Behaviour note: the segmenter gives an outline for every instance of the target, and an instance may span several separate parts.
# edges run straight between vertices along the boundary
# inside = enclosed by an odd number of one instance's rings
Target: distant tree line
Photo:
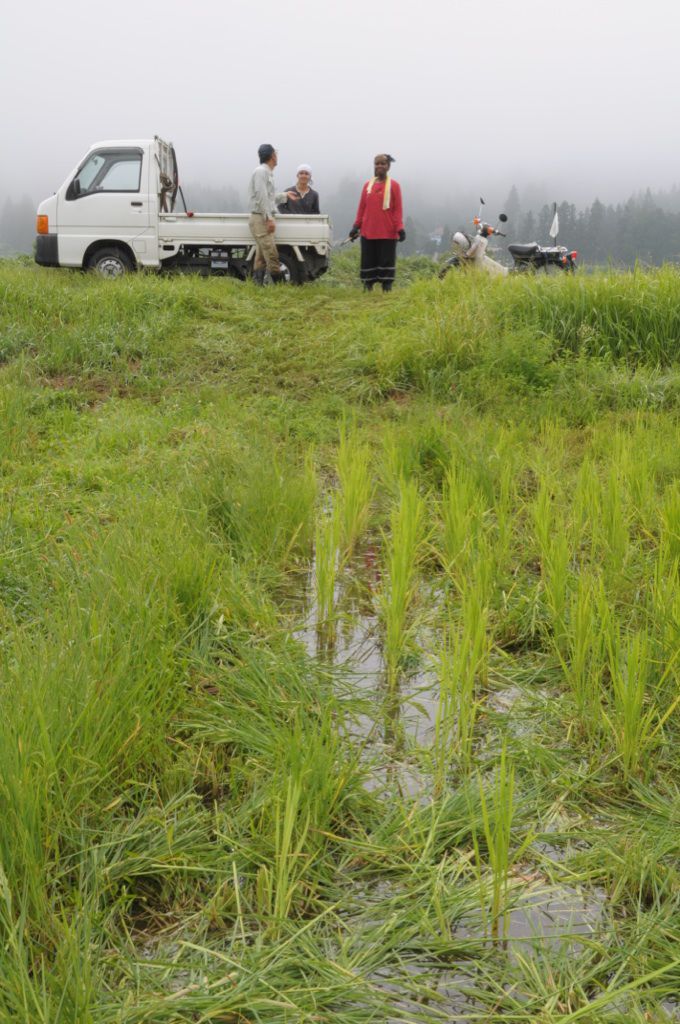
[[[605,206],[598,198],[585,209],[577,210],[574,204],[563,202],[558,206],[560,231],[558,242],[578,250],[583,262],[593,265],[631,266],[637,262],[650,265],[680,261],[680,187],[653,193],[649,189],[631,196],[625,203]],[[402,248],[404,254],[424,253],[434,255],[448,251],[454,229],[472,230],[470,211],[444,210],[424,203],[424,198],[414,195],[408,200],[406,226],[407,239]],[[31,252],[34,244],[36,204],[26,195],[17,200],[6,198],[0,210],[0,256]],[[523,209],[518,190],[513,186],[503,207],[508,216],[507,242],[549,242],[548,231],[553,218],[553,206],[545,205],[537,210]],[[359,181],[344,179],[332,193],[321,194],[322,210],[331,214],[336,239],[340,240],[352,225],[361,185]],[[245,210],[243,198],[236,189],[189,184],[183,189],[189,210],[208,212],[237,212]]]
[[[646,265],[660,265],[665,262],[680,263],[680,189],[674,189],[667,192],[654,194],[649,190],[631,197],[624,203],[606,206],[598,199],[584,209],[578,210],[573,203],[558,203],[559,231],[557,242],[577,250],[583,262],[593,265],[633,266],[636,262]],[[536,241],[542,244],[551,244],[549,230],[553,221],[554,209],[552,205],[543,205],[538,211],[522,210],[517,189],[513,187],[502,209],[507,213],[506,239],[494,241],[500,250],[508,243],[525,243]],[[417,217],[409,218],[406,223],[407,239],[404,251],[434,254],[446,252],[450,247],[453,230],[473,231],[470,214],[458,221],[449,213],[442,229],[433,237],[432,228]],[[490,212],[488,218],[492,223],[495,215]]]
[[[577,210],[574,205],[564,202],[558,205],[559,227],[558,242],[578,250],[584,262],[600,265],[610,263],[614,265],[631,266],[637,262],[650,265],[659,265],[665,262],[680,262],[680,195],[676,189],[668,193],[654,195],[648,190],[620,204],[606,206],[598,199],[583,210]],[[553,207],[545,205],[537,213],[516,211],[515,219],[510,215],[508,235],[513,241],[549,241],[548,232],[553,219]]]

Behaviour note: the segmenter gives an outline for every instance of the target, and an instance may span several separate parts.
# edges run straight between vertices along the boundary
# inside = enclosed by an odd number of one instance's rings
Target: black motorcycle
[[[575,250],[569,250],[563,246],[542,246],[534,242],[527,244],[510,244],[507,249],[513,260],[513,271],[517,273],[546,272],[544,273],[561,272],[573,273],[576,269],[576,260],[579,253]]]
[[[553,206],[553,220],[548,232],[555,244],[548,246],[542,246],[535,242],[527,244],[512,244],[508,246],[508,251],[514,260],[513,271],[521,273],[536,272],[554,273],[559,272],[574,273],[578,252],[556,244],[559,231],[559,220],[556,202]]]

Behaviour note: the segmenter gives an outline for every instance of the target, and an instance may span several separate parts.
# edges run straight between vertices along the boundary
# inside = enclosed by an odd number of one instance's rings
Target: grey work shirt
[[[249,188],[249,212],[260,214],[266,219],[274,219],[277,212],[277,205],[286,202],[288,197],[286,193],[277,193],[275,189],[273,170],[264,162],[256,168],[251,177]]]

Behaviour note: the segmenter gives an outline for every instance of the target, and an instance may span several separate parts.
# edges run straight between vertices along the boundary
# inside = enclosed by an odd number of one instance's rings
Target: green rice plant
[[[314,575],[317,619],[316,626],[318,640],[323,649],[330,650],[334,647],[337,633],[337,616],[335,602],[335,593],[337,582],[339,541],[342,529],[342,512],[336,505],[316,521],[315,540]]]
[[[385,579],[378,596],[378,609],[383,628],[383,653],[388,689],[391,694],[395,693],[399,676],[408,647],[413,625],[411,618],[417,591],[417,570],[424,543],[425,504],[413,479],[400,483],[398,502],[393,506],[390,516],[390,534],[384,538],[386,571]]]
[[[350,557],[358,541],[364,534],[369,521],[371,506],[375,492],[375,483],[371,467],[372,457],[369,446],[358,443],[356,436],[348,433],[344,426],[340,434],[337,456],[337,469],[340,486],[339,505],[340,529],[339,543],[341,547],[343,561]]]
[[[606,632],[609,671],[611,679],[612,691],[611,708],[603,713],[627,779],[637,775],[647,778],[650,768],[651,757],[660,742],[663,727],[680,703],[680,693],[676,695],[663,712],[658,705],[658,697],[667,677],[674,669],[679,649],[663,669],[655,656],[656,650],[646,629],[637,629],[623,636],[619,624],[612,622]]]
[[[303,801],[301,778],[289,778],[284,798],[277,800],[273,811],[274,825],[274,846],[272,862],[261,866],[258,872],[256,883],[257,904],[259,913],[271,922],[270,929],[273,936],[278,936],[290,914],[301,880],[305,873],[307,858],[305,851],[309,822],[308,816],[301,812]]]
[[[600,524],[600,533],[605,555],[605,568],[612,583],[622,574],[628,556],[630,539],[628,517],[624,506],[621,479],[616,464],[611,469],[603,491]]]
[[[541,562],[542,584],[549,616],[551,641],[559,653],[564,653],[566,638],[566,613],[571,575],[570,570],[570,553],[566,533],[558,521],[553,509],[553,497],[544,484],[540,489],[533,508],[534,526]]]
[[[505,742],[501,752],[493,787],[490,792],[486,791],[481,775],[477,775],[482,821],[482,836],[473,825],[473,842],[479,882],[482,912],[487,920],[488,932],[493,940],[507,939],[509,912],[508,897],[511,867],[522,855],[533,840],[533,834],[528,834],[520,844],[513,849],[513,827],[515,812],[514,791],[515,779],[514,766],[508,761]],[[488,883],[483,874],[487,867],[491,875]],[[482,839],[484,844],[485,858],[482,854]]]
[[[597,548],[599,523],[601,519],[602,507],[602,488],[596,465],[590,455],[586,455],[581,463],[576,479],[571,507],[571,520],[569,536],[574,549],[580,553],[579,561],[593,563],[599,560],[599,552]]]
[[[598,610],[602,608],[604,601],[602,581],[584,573],[580,577],[575,592],[571,594],[565,640],[564,651],[558,648],[558,655],[577,713],[579,731],[592,741],[600,730],[602,717],[603,680],[607,667],[607,654],[602,623],[598,616]]]
[[[390,431],[383,443],[383,451],[380,466],[380,481],[383,489],[393,496],[398,495],[401,482],[416,474],[416,466],[412,450],[398,437]]]
[[[619,457],[619,467],[625,490],[631,527],[634,523],[638,530],[645,531],[656,514],[658,502],[654,468],[646,442],[646,433],[639,422],[632,436],[622,441]]]
[[[472,581],[463,591],[458,621],[452,621],[447,629],[443,646],[436,661],[439,696],[435,722],[434,751],[436,792],[442,792],[451,761],[455,759],[466,772],[470,771],[473,759],[476,721],[482,702],[480,691],[487,679],[490,642],[488,631],[488,608],[483,602],[484,590]]]
[[[493,525],[492,538],[493,554],[497,576],[504,578],[510,574],[513,561],[513,542],[515,526],[515,510],[518,504],[516,474],[518,470],[506,453],[502,451],[501,456],[503,460],[498,479],[497,494],[493,510]]]
[[[649,663],[649,641],[646,633],[638,631],[623,639],[617,624],[613,624],[607,634],[609,670],[612,686],[612,712],[606,717],[626,776],[632,775],[647,762],[649,739],[656,716],[655,709],[650,703],[651,667]]]
[[[661,534],[660,539],[660,547],[666,554],[668,561],[680,560],[680,481],[676,481],[667,488],[660,505],[659,514]]]
[[[678,651],[680,650],[680,559],[674,553],[673,544],[668,544],[662,536],[657,554],[653,580],[648,598],[649,606],[648,616],[649,628],[658,651],[657,656],[660,664],[673,666],[670,671],[662,673],[662,677],[666,680],[664,693],[661,692],[661,683],[658,689],[659,701],[665,704],[673,700],[676,694],[677,680],[676,668]]]
[[[470,468],[453,459],[446,473],[442,497],[439,509],[442,524],[441,537],[441,557],[446,571],[458,578],[464,578],[468,569],[475,558],[476,551],[483,529],[483,519],[487,510],[482,493]]]

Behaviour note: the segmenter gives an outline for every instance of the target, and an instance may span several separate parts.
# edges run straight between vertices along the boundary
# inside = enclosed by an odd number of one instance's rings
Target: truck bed
[[[159,242],[186,245],[227,243],[233,245],[250,245],[254,242],[248,226],[249,217],[248,213],[193,213],[192,217],[184,213],[173,212],[159,214]],[[330,217],[326,214],[311,215],[279,215],[276,220],[276,240],[278,245],[303,246],[329,246],[331,239]]]

